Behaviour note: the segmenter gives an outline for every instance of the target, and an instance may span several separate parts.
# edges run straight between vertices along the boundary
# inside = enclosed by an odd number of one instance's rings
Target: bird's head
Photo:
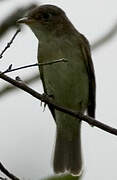
[[[63,34],[61,33],[66,33],[66,32],[68,29],[69,23],[70,23],[65,14],[63,10],[58,7],[57,7],[53,5],[43,5],[34,9],[28,13],[28,15],[21,19],[16,22],[21,23],[23,23],[28,25],[32,30],[39,40],[43,35],[46,36],[46,35],[48,36],[52,34],[61,35]]]

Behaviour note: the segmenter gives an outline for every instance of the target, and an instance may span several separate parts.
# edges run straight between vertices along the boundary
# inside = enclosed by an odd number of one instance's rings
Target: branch
[[[0,96],[4,97],[2,96],[6,95],[11,92],[15,91],[17,88],[15,86],[7,85],[3,87],[0,91]],[[38,72],[37,74],[35,74],[28,78],[23,81],[28,84],[32,84],[33,83],[38,81],[36,80],[40,80],[40,77]]]
[[[8,177],[13,180],[21,180],[15,176],[11,173],[3,166],[1,162],[0,163],[0,171],[6,175]],[[3,179],[2,177],[1,179]]]
[[[8,69],[1,73],[2,74],[4,74],[15,71],[28,68],[36,66],[42,66],[49,65],[61,62],[65,62],[69,61],[63,58],[62,59],[54,60],[49,61],[44,63],[37,63],[23,66],[16,68],[12,69],[12,65],[13,64],[9,65]]]
[[[2,51],[0,55],[0,60],[3,56],[3,55],[8,48],[10,48],[10,47],[18,33],[20,32],[20,28],[18,28],[16,32],[13,36],[11,40],[10,39],[10,43],[9,41],[6,46],[3,51]]]
[[[117,23],[115,23],[111,29],[108,31],[110,32],[108,32],[97,40],[95,40],[94,44],[93,42],[91,46],[93,51],[94,50],[95,50],[103,45],[108,42],[116,35],[117,35]]]
[[[57,104],[50,98],[48,96],[42,95],[37,92],[26,85],[27,84],[22,83],[22,81],[19,82],[11,78],[10,77],[3,74],[1,74],[0,77],[2,79],[23,90],[29,94],[47,104],[50,104],[56,109],[63,112],[75,117],[85,122],[86,122],[91,125],[101,129],[105,131],[114,135],[117,135],[117,129],[111,127],[94,119],[94,118],[87,116],[75,111],[73,111],[67,108],[61,106]]]

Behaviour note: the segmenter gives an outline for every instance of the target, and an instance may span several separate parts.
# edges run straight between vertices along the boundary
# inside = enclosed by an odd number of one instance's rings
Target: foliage
[[[63,175],[59,176],[55,176],[44,179],[41,180],[80,180],[82,178],[80,176],[76,176],[68,175]]]

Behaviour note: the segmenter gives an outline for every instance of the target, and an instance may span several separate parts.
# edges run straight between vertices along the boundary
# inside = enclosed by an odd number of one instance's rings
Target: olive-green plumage
[[[94,70],[90,53],[90,49],[89,44],[86,38],[76,30],[63,11],[59,8],[55,6],[51,5],[44,5],[32,10],[27,17],[19,21],[28,24],[38,39],[39,40],[38,57],[38,61],[43,63],[49,61],[57,60],[63,58],[67,59],[67,62],[61,62],[43,66],[40,67],[40,72],[43,85],[45,93],[49,95],[58,104],[69,109],[83,113],[87,111],[88,115],[94,117],[95,115],[95,81]],[[81,121],[69,115],[59,111],[55,109],[50,105],[49,106],[50,110],[55,120],[57,127],[56,126],[57,132],[54,159],[54,170],[56,173],[68,171],[74,175],[80,175],[82,170],[82,160],[80,132],[81,128]]]

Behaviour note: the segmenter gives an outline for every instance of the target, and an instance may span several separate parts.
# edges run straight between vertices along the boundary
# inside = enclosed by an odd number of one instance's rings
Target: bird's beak
[[[25,18],[22,18],[18,20],[17,19],[17,23],[19,23],[30,24],[34,22],[34,19],[27,17],[23,17]]]

